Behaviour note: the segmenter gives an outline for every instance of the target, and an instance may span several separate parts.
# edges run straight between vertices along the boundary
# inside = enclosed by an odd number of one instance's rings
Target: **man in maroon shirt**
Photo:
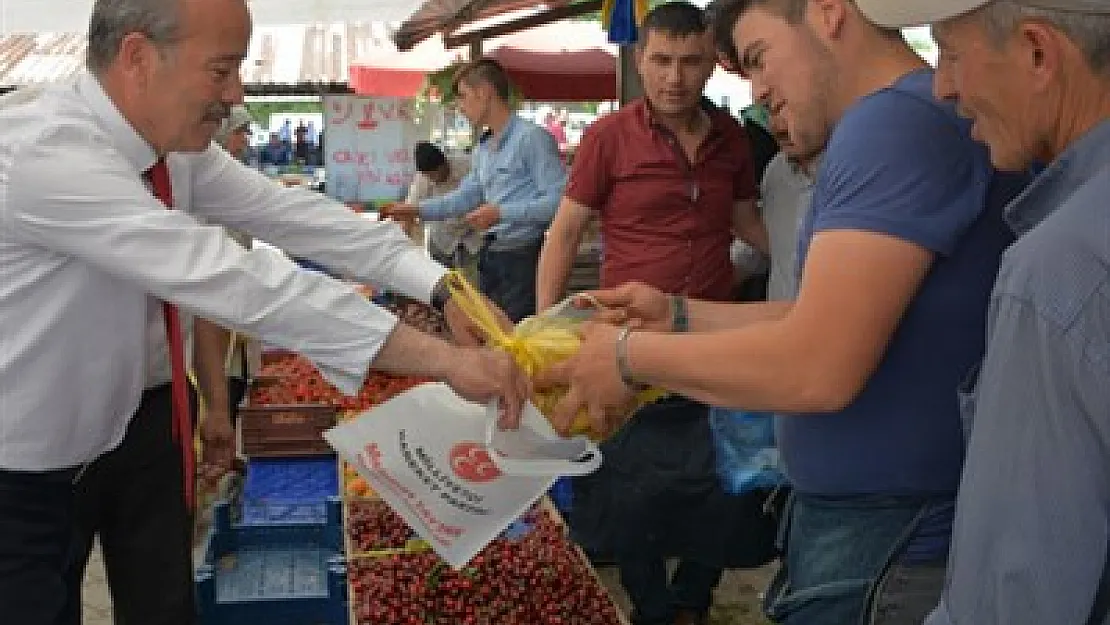
[[[729,299],[735,280],[729,249],[735,234],[765,252],[768,239],[755,207],[756,185],[746,132],[728,113],[706,104],[701,95],[715,65],[715,49],[703,11],[690,3],[676,2],[659,6],[645,17],[636,59],[647,96],[596,122],[585,134],[577,152],[570,178],[541,254],[537,279],[537,303],[540,311],[561,300],[584,229],[595,214],[600,215],[603,252],[600,285],[610,288],[630,281],[643,281],[667,292],[723,301]],[[682,398],[670,398],[642,410],[629,426],[604,445],[605,467],[596,475],[576,483],[572,525],[587,547],[602,545],[612,550],[620,566],[622,582],[632,600],[636,624],[704,623],[721,570],[723,542],[734,535],[716,528],[736,520],[716,480],[705,406]],[[668,585],[664,557],[681,556],[682,562]]]

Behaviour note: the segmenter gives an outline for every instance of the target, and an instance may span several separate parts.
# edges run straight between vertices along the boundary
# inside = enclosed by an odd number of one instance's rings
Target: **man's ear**
[[[1027,22],[1018,26],[1011,44],[1017,48],[1017,60],[1027,79],[1031,93],[1041,93],[1052,89],[1053,84],[1062,79],[1061,73],[1064,67],[1066,58],[1070,53],[1082,57],[1083,53],[1068,39],[1056,30],[1043,23]]]
[[[145,34],[138,32],[131,32],[124,36],[121,41],[115,63],[120,71],[137,85],[145,87],[154,68],[158,50]]]
[[[847,7],[850,0],[811,0],[808,4],[805,20],[816,32],[821,40],[832,40],[841,37],[848,10],[858,10]]]

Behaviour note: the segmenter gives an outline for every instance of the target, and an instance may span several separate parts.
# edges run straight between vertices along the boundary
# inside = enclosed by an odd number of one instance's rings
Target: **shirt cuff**
[[[431,198],[419,202],[419,217],[427,221],[440,221],[455,216],[452,212],[452,207],[447,205],[438,198]]]
[[[449,270],[427,256],[422,249],[414,248],[407,251],[398,259],[397,270],[390,288],[404,295],[418,300],[426,304],[430,304],[432,292],[435,286]]]

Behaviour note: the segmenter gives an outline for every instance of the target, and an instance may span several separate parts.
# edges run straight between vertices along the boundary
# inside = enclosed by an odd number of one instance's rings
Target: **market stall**
[[[337,459],[320,439],[320,431],[428,380],[380,373],[371,374],[356,397],[345,397],[329,385],[307,360],[287,352],[269,352],[246,400],[240,424],[241,446],[249,457],[243,488],[235,499],[218,503],[196,578],[201,625],[265,622],[269,625],[344,624],[358,625],[487,623],[500,625],[561,623],[621,625],[627,622],[581,551],[569,539],[559,511],[543,498],[462,568],[450,568],[384,503],[352,467]],[[423,305],[407,301],[391,303],[405,322],[434,333],[443,330],[438,318]]]

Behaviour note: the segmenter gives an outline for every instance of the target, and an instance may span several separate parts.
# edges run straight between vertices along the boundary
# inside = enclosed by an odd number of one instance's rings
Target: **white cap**
[[[994,0],[856,0],[857,6],[868,20],[877,25],[889,28],[898,28],[930,24],[954,18],[985,6]],[[1110,14],[1110,3],[1105,0],[1012,0],[1017,4],[1029,7],[1087,14]]]

